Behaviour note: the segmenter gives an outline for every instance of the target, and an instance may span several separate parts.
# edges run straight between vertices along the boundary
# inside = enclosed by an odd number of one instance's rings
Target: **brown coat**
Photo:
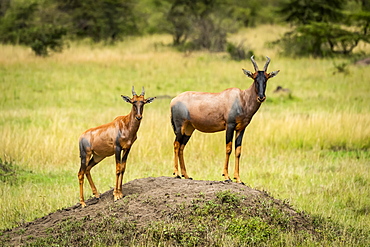
[[[84,201],[83,189],[84,175],[86,175],[93,193],[97,199],[99,198],[99,194],[93,182],[90,172],[91,169],[106,157],[115,155],[116,165],[116,184],[113,193],[115,201],[123,197],[122,190],[122,181],[126,166],[126,161],[132,145],[137,138],[137,132],[140,126],[144,105],[151,102],[155,99],[153,98],[144,99],[144,88],[141,95],[138,97],[133,89],[133,98],[131,99],[127,96],[121,96],[124,100],[132,105],[131,112],[125,116],[118,116],[111,122],[97,127],[91,128],[82,133],[79,139],[80,156],[81,160],[81,166],[78,175],[80,190],[80,202],[83,207],[87,206]]]
[[[226,159],[224,164],[223,175],[227,181],[231,181],[228,172],[228,164],[232,146],[233,132],[235,131],[235,151],[236,158],[234,176],[238,183],[242,183],[239,176],[239,160],[241,153],[241,147],[243,134],[245,129],[251,121],[254,115],[266,98],[265,93],[267,80],[277,75],[279,71],[275,71],[270,73],[266,72],[270,60],[269,57],[263,71],[259,71],[252,55],[251,59],[255,69],[254,73],[242,69],[246,75],[255,81],[248,89],[244,90],[236,88],[230,88],[218,93],[209,93],[189,91],[180,94],[171,101],[171,122],[176,136],[174,144],[174,175],[179,178],[178,163],[180,163],[182,177],[189,178],[187,174],[183,155],[183,151],[194,130],[198,130],[202,132],[209,133],[226,130]]]

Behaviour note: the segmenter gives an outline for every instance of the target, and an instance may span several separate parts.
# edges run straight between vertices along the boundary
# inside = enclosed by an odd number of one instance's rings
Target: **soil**
[[[370,65],[370,57],[368,57],[363,59],[362,59],[355,62],[355,65],[364,66]]]
[[[273,198],[265,192],[253,189],[241,184],[231,182],[187,180],[169,177],[150,177],[131,181],[123,185],[124,198],[115,202],[114,203],[112,190],[106,192],[101,195],[100,199],[92,198],[86,201],[87,207],[82,209],[79,203],[68,208],[62,209],[38,219],[15,228],[4,231],[1,237],[7,236],[10,245],[19,245],[24,244],[27,236],[42,237],[50,236],[51,232],[46,230],[68,219],[72,219],[81,220],[87,217],[93,220],[101,214],[115,214],[114,217],[121,218],[128,218],[140,225],[145,225],[149,222],[164,220],[171,212],[171,205],[189,204],[200,198],[204,201],[215,200],[217,192],[224,191],[230,191],[246,198],[243,203],[243,207],[248,207],[257,209],[262,206],[258,204],[267,200],[273,203],[275,207],[287,214],[291,217],[291,226],[292,230],[314,232],[313,227],[308,216],[295,210],[289,204]],[[118,210],[111,210],[115,208]]]

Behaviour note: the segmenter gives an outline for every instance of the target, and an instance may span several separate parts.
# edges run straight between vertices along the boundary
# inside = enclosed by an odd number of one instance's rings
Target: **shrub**
[[[244,60],[249,58],[253,55],[253,51],[251,50],[247,50],[244,45],[243,42],[241,42],[237,45],[233,43],[228,42],[227,45],[226,50],[232,59],[237,61]]]
[[[280,13],[285,17],[285,21],[290,23],[296,25],[294,30],[286,33],[283,37],[274,43],[279,45],[283,48],[283,52],[287,55],[299,55],[297,56],[312,55],[315,57],[320,57],[329,56],[335,54],[342,54],[346,55],[350,54],[360,41],[369,42],[368,33],[370,25],[370,11],[362,11],[358,13],[358,9],[352,12],[345,12],[346,2],[342,0],[328,1],[329,0],[319,1],[307,1],[291,0],[282,6]]]
[[[63,49],[63,36],[66,35],[66,29],[59,25],[53,24],[44,24],[49,22],[53,23],[52,21],[46,18],[52,18],[52,12],[45,16],[40,13],[40,7],[38,3],[29,3],[27,4],[14,2],[7,10],[4,16],[0,18],[0,42],[4,43],[25,45],[31,47],[35,54],[39,56],[48,56],[49,50],[60,51]]]

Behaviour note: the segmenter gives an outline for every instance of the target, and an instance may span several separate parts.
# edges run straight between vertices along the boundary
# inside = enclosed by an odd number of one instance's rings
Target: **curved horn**
[[[254,55],[252,55],[251,58],[252,63],[254,67],[255,71],[259,71],[259,69],[254,59]]]
[[[133,96],[137,95],[134,89],[134,86],[132,86],[132,94]]]
[[[270,58],[266,56],[267,59],[266,63],[264,67],[264,71],[266,72],[269,64],[270,62]]]
[[[144,87],[142,87],[142,91],[141,95],[144,96],[145,92]]]

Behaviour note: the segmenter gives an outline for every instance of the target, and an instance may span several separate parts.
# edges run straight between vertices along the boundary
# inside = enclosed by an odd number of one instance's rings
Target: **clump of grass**
[[[251,50],[247,50],[245,46],[243,41],[238,44],[230,43],[232,42],[227,43],[226,51],[228,52],[231,58],[232,59],[238,61],[249,59],[253,54],[253,51]]]
[[[2,182],[6,182],[14,180],[15,178],[16,173],[15,172],[15,168],[12,162],[7,160],[5,160],[3,161],[0,157],[0,181]]]

